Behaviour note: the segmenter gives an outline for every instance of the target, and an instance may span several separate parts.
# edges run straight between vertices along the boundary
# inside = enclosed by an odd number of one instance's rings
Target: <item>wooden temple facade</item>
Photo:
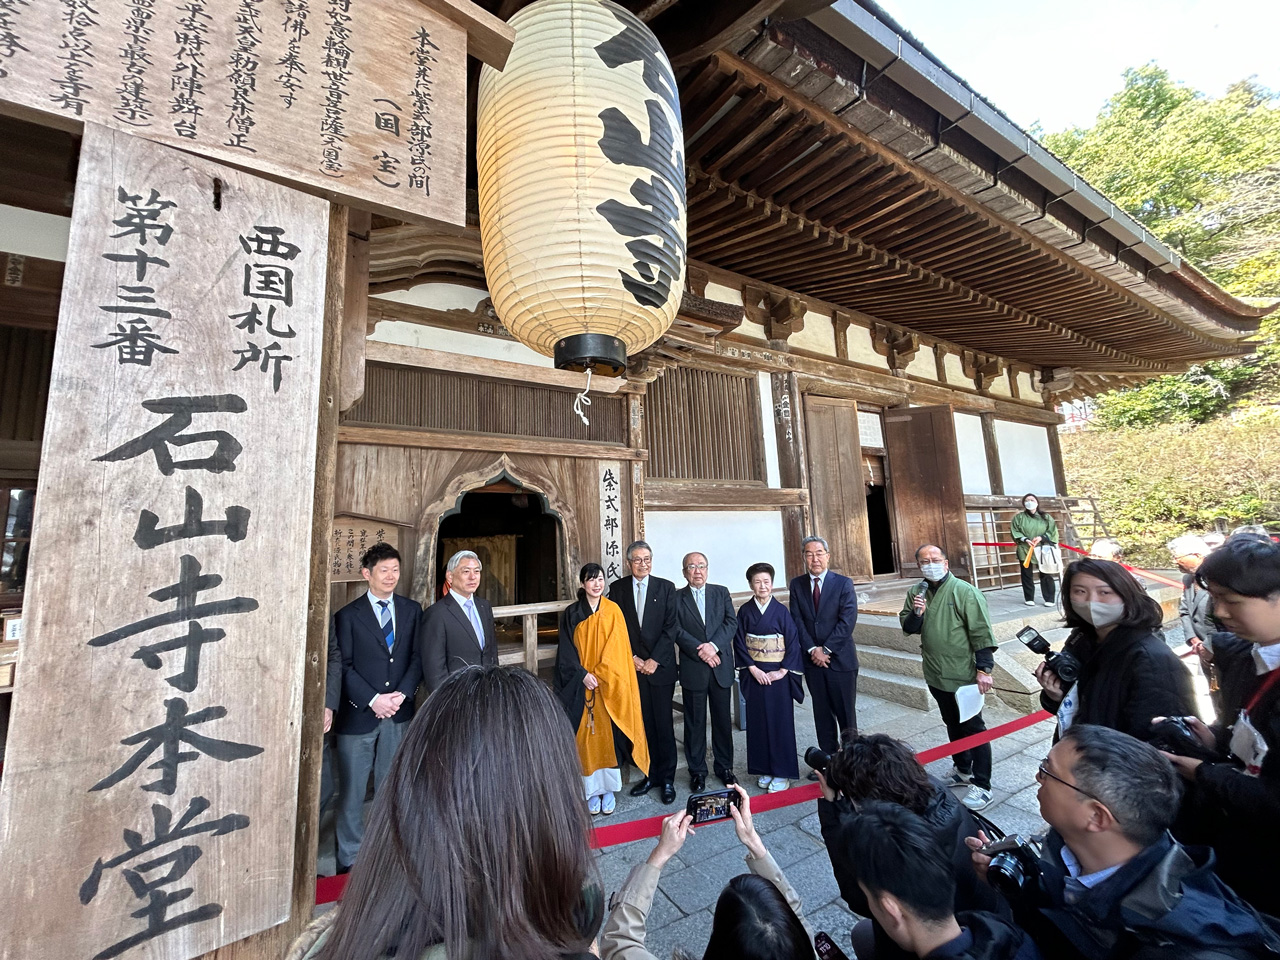
[[[288,594],[297,615],[278,666],[287,694],[244,740],[287,729],[291,744],[255,804],[297,807],[275,840],[286,904],[257,902],[234,871],[204,864],[204,887],[219,889],[229,917],[250,917],[181,956],[276,957],[304,921],[313,869],[326,612],[360,593],[359,548],[391,538],[406,559],[400,590],[425,604],[439,596],[445,558],[467,546],[485,559],[483,590],[510,628],[505,659],[534,667],[549,654],[538,633],[576,589],[578,567],[593,560],[621,576],[625,544],[640,537],[653,544],[656,574],[679,581],[682,554],[704,551],[714,580],[741,592],[746,565],[763,560],[794,576],[805,535],[827,537],[836,569],[853,577],[866,597],[919,575],[913,550],[926,541],[944,546],[958,575],[992,587],[1008,582],[1007,558],[987,548],[1026,491],[1065,519],[1072,509],[1057,441],[1057,403],[1248,350],[1261,312],[1227,296],[980,98],[868,0],[620,0],[652,28],[676,68],[684,123],[689,264],[677,321],[615,380],[560,370],[508,334],[489,303],[475,202],[474,103],[480,60],[500,66],[512,39],[500,28],[527,0],[422,0],[456,48],[457,123],[438,127],[466,163],[465,191],[413,211],[373,196],[246,160],[225,178],[204,155],[160,185],[199,180],[209,211],[252,209],[223,246],[191,254],[184,271],[251,248],[266,249],[260,210],[278,210],[318,281],[309,292],[319,409],[296,399],[279,415],[305,425],[306,441],[260,472],[253,493],[305,479],[294,514],[315,517],[291,531],[285,501],[252,501],[260,516],[283,511],[281,556],[310,557],[310,588]],[[98,374],[68,373],[61,340],[83,281],[73,203],[91,173],[116,170],[136,139],[14,107],[0,89],[0,508],[5,520],[0,570],[0,743],[21,733],[23,762],[0,782],[0,845],[14,856],[29,848],[4,832],[36,803],[22,794],[51,773],[32,757],[69,753],[86,766],[103,753],[79,723],[32,735],[36,687],[55,681],[53,643],[83,653],[84,637],[109,628],[111,591],[99,588],[92,626],[61,624],[42,597],[98,570],[76,561],[75,538],[100,521],[65,471],[64,459],[93,446],[95,462],[137,456],[76,425],[62,394],[82,395]],[[156,479],[163,510],[134,489],[124,514],[101,527],[147,540],[131,526],[148,510],[158,556],[199,512],[180,481]],[[103,856],[86,818],[65,841],[77,871]],[[131,558],[116,570],[140,599],[178,575],[148,573]],[[63,575],[39,554],[41,525],[73,544]],[[205,520],[251,494],[231,483],[202,490]],[[260,353],[262,404],[280,402],[280,365]],[[255,675],[239,665],[218,688],[253,703]],[[22,915],[55,931],[68,921],[51,904]],[[413,17],[416,0],[370,0],[369,9]],[[154,145],[147,175],[188,155]],[[263,449],[279,446],[280,419],[259,425]],[[0,958],[40,955],[9,935]],[[83,683],[105,685],[96,660],[83,660]],[[259,581],[273,558],[265,541],[252,566]],[[235,415],[230,392],[199,400]],[[132,684],[139,668],[126,660],[114,668]],[[210,672],[229,642],[205,652]],[[273,573],[305,583],[305,570]],[[207,762],[204,777],[229,776]]]

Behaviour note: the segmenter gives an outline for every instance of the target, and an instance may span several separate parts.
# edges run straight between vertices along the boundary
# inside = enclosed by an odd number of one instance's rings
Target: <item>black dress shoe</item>
[[[706,778],[704,774],[695,774],[690,776],[690,782],[691,792],[696,793],[704,791],[706,786]]]
[[[635,797],[639,797],[644,795],[654,786],[646,776],[633,786],[629,791],[630,796]]]
[[[734,786],[738,782],[736,777],[733,772],[729,772],[722,775],[718,775],[718,777],[725,787],[728,788]]]
[[[661,802],[665,805],[670,805],[676,800],[676,790],[673,783],[669,782],[662,785],[661,794]]]
[[[808,781],[817,782],[819,779],[818,771],[812,770],[807,776],[806,778]]]

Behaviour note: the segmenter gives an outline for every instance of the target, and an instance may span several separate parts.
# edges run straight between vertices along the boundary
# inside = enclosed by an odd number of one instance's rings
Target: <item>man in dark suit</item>
[[[683,558],[682,567],[688,585],[677,591],[677,611],[681,630],[677,638],[680,654],[680,682],[683,693],[684,717],[684,742],[692,792],[697,793],[706,789],[706,729],[707,709],[710,704],[714,766],[716,775],[726,787],[734,784],[731,702],[734,673],[733,643],[738,623],[728,587],[708,583],[708,561],[704,554],[692,551]]]
[[[824,752],[835,753],[840,743],[837,731],[857,733],[856,709],[857,653],[852,636],[857,617],[857,598],[852,580],[829,570],[830,557],[827,543],[822,537],[812,536],[804,539],[802,546],[805,566],[808,572],[790,581],[790,611],[797,627],[805,655],[805,677],[813,704],[818,745]]]
[[[626,620],[639,686],[643,722],[650,754],[650,773],[629,790],[632,796],[642,796],[656,785],[660,785],[662,803],[671,804],[675,799],[674,775],[677,761],[672,706],[677,673],[676,660],[676,639],[680,632],[676,606],[675,586],[671,581],[651,576],[652,550],[645,541],[636,541],[627,548],[626,559],[632,576],[613,581],[608,595],[621,609]]]
[[[498,662],[495,627],[491,604],[475,595],[481,580],[482,566],[478,556],[472,551],[463,550],[454,554],[446,565],[445,581],[449,588],[448,594],[422,611],[418,640],[427,694],[438,688],[450,674],[471,665],[497,666]]]
[[[420,607],[410,599],[393,594],[400,576],[400,554],[391,544],[377,543],[361,558],[361,573],[369,585],[368,592],[336,612],[332,623],[341,660],[341,702],[335,724],[339,774],[339,805],[336,824],[338,873],[347,873],[359,849],[363,834],[363,809],[370,771],[373,775],[375,792],[380,788],[414,709],[413,696],[422,676],[419,655],[414,641]]]

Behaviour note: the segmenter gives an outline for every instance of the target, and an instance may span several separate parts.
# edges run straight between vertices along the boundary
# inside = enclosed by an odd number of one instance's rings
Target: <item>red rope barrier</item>
[[[1125,569],[1135,574],[1183,590],[1183,584],[1169,579],[1145,569],[1137,568],[1125,563],[1120,562]],[[1016,543],[996,542],[972,542],[970,546],[995,547],[1015,547]],[[1062,548],[1088,557],[1088,552],[1079,548],[1066,544],[1057,544]]]
[[[917,753],[917,759],[924,764],[988,743],[1051,718],[1048,712],[1041,710],[982,732]],[[659,836],[663,820],[670,814],[663,815],[611,825],[593,830],[591,844],[595,850]],[[815,800],[821,795],[818,783],[805,783],[799,786],[776,793],[767,793],[751,799],[753,815]],[[334,902],[341,898],[348,875],[316,878],[316,905]]]

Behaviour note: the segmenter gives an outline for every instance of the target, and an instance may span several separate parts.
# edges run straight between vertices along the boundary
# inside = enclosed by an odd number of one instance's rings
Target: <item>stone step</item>
[[[862,669],[879,671],[885,673],[922,679],[923,675],[922,659],[918,649],[914,652],[864,644],[859,644],[858,649],[859,662]]]
[[[860,669],[857,683],[859,692],[926,711],[932,707],[933,702],[923,679],[896,674],[874,669]]]

